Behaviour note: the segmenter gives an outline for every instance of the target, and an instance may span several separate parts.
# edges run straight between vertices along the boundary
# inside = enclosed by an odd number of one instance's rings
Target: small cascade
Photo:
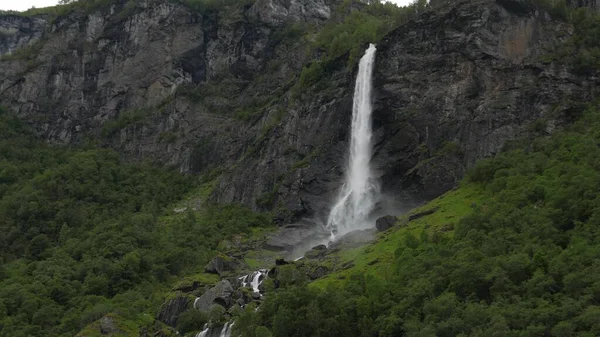
[[[259,287],[267,276],[269,271],[266,269],[261,269],[252,273],[238,278],[241,282],[242,287],[251,287],[254,293],[261,293]],[[247,281],[250,280],[250,282]]]
[[[240,282],[241,287],[246,288],[252,288],[255,295],[255,300],[263,296],[260,290],[260,286],[267,277],[269,270],[267,269],[260,269],[256,271],[237,278]],[[231,321],[225,324],[222,328],[220,332],[219,337],[231,337],[232,332],[232,328],[235,322]],[[197,333],[194,337],[202,337],[215,336],[216,331],[211,333],[211,328],[209,328],[209,324],[206,324],[203,330]],[[193,308],[197,308],[197,304],[200,298],[201,297],[197,297],[194,302]],[[257,307],[255,310],[259,308]]]
[[[232,322],[231,325],[228,321],[223,327],[219,336],[220,337],[230,337],[232,332],[232,328],[235,323],[236,322]]]
[[[247,285],[247,280],[249,275],[244,275],[244,276],[237,278],[241,281],[242,287],[246,287]]]
[[[259,286],[264,280],[268,274],[268,270],[264,269],[261,269],[261,270],[254,272],[251,276],[252,279],[251,284],[253,291],[260,294]]]
[[[204,325],[204,329],[197,334],[196,335],[195,337],[206,337],[210,329],[209,330],[208,323]]]

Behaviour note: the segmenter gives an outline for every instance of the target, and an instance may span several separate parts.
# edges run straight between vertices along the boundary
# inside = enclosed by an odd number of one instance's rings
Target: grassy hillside
[[[333,273],[309,285],[295,282],[276,290],[257,313],[247,312],[241,315],[239,329],[243,336],[486,336],[597,336],[600,332],[600,282],[596,276],[600,271],[600,249],[596,243],[600,237],[600,139],[600,111],[595,106],[588,109],[579,121],[563,132],[515,143],[514,148],[479,164],[460,187],[424,206],[421,210],[437,208],[434,213],[411,222],[405,217],[400,219],[396,228],[380,235],[373,245],[339,253],[338,259],[354,262],[354,267]]]

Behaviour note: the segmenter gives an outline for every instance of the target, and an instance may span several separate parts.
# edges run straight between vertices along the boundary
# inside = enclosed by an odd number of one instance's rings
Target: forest
[[[600,246],[600,196],[600,106],[596,101],[580,104],[569,116],[550,116],[565,122],[550,134],[548,120],[542,119],[532,124],[527,135],[510,143],[497,156],[480,161],[454,191],[476,191],[468,210],[452,210],[453,192],[443,197],[450,213],[462,214],[451,227],[419,226],[404,229],[383,244],[392,247],[391,267],[381,271],[374,263],[371,272],[354,271],[343,275],[333,274],[312,283],[289,266],[289,279],[282,276],[277,287],[266,281],[268,295],[258,311],[252,304],[234,314],[234,336],[256,337],[333,336],[389,337],[397,336],[600,336]],[[157,313],[175,284],[186,276],[201,272],[210,259],[222,250],[219,244],[237,234],[248,238],[257,232],[274,228],[273,213],[256,213],[244,205],[204,203],[201,208],[175,212],[190,195],[209,193],[214,175],[185,175],[152,162],[130,162],[113,150],[92,140],[73,146],[49,144],[37,138],[35,132],[10,110],[0,107],[0,337],[73,336],[106,315],[116,315],[125,322],[121,329],[131,336],[140,334],[140,327],[154,326]],[[332,21],[318,29],[304,25],[289,26],[277,37],[283,40],[310,35],[314,62],[305,65],[296,82],[295,89],[324,86],[332,63],[342,58],[351,70],[364,43],[375,41],[428,8],[423,0],[406,9],[376,2],[353,12],[349,0],[339,5]],[[584,9],[570,10],[564,1],[530,0],[531,4],[547,10],[555,19],[572,23],[574,33],[561,45],[539,59],[542,64],[562,64],[579,73],[596,73],[600,67],[600,18]],[[190,309],[178,317],[177,328],[185,336],[194,336],[211,317]],[[245,5],[246,1],[188,1],[183,2],[201,13]],[[105,0],[60,5],[49,12],[53,15],[64,15],[66,11],[106,5]]]
[[[173,210],[166,207],[182,199],[192,188],[201,186],[202,180],[158,167],[149,163],[127,163],[113,150],[98,148],[91,144],[76,149],[45,144],[34,137],[30,129],[4,109],[0,114],[0,270],[0,335],[9,337],[28,336],[73,336],[87,325],[109,313],[114,313],[141,326],[152,322],[157,309],[164,300],[164,295],[181,276],[201,270],[214,254],[220,241],[234,234],[249,233],[255,228],[271,226],[271,218],[266,214],[257,214],[240,205],[208,205],[200,212],[189,211],[179,216],[173,216]]]

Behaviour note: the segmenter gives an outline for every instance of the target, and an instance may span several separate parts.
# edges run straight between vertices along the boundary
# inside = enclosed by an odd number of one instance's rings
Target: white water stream
[[[349,161],[344,184],[328,218],[327,228],[331,233],[331,240],[354,230],[365,229],[374,226],[366,220],[374,208],[380,197],[380,188],[378,182],[371,169],[370,164],[372,153],[372,124],[371,120],[372,108],[372,76],[376,50],[375,45],[371,44],[359,62],[359,68],[354,90]]]

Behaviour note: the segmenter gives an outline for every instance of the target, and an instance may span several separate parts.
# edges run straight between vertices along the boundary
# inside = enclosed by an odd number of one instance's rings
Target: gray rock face
[[[562,66],[541,64],[540,57],[568,36],[571,26],[552,21],[543,13],[505,5],[507,1],[472,1],[458,1],[456,6],[429,12],[388,34],[378,46],[375,74],[375,126],[376,148],[374,161],[383,181],[384,191],[409,199],[431,199],[450,189],[476,161],[499,152],[507,141],[525,134],[527,126],[539,118],[548,118],[551,124],[559,125],[567,117],[565,113],[576,107],[576,103],[589,99],[592,82],[586,78],[578,77]],[[560,106],[556,115],[550,114],[556,106]],[[565,96],[572,102],[565,104]]]
[[[0,62],[0,101],[31,123],[40,136],[52,142],[77,143],[90,136],[133,160],[145,159],[176,167],[182,172],[205,173],[217,168],[228,168],[218,180],[211,201],[243,203],[257,209],[277,209],[279,222],[285,225],[309,216],[324,222],[343,177],[348,146],[355,71],[348,71],[345,59],[332,64],[326,75],[327,89],[305,88],[293,96],[291,90],[303,66],[312,60],[304,42],[287,40],[279,34],[286,25],[294,23],[324,23],[335,4],[324,0],[259,0],[252,6],[197,13],[179,3],[163,0],[143,0],[126,13],[124,0],[106,9],[91,12],[75,11],[45,24],[42,18],[19,18],[0,14],[0,28],[14,32],[9,38],[0,37],[0,54],[38,39],[40,50],[31,60],[7,60]],[[549,125],[559,127],[577,108],[578,102],[588,101],[596,80],[574,74],[562,65],[540,63],[540,57],[570,36],[572,26],[551,20],[544,12],[514,5],[518,0],[458,0],[455,6],[441,6],[394,30],[379,43],[374,76],[374,165],[386,194],[401,202],[429,200],[454,187],[468,169],[478,160],[498,152],[507,141],[523,135],[531,123],[545,117]],[[301,226],[288,226],[267,244],[276,249],[287,249],[313,234]]]
[[[32,44],[40,40],[45,30],[48,23],[47,19],[44,15],[32,16],[8,15],[2,15],[0,21],[0,56],[3,55],[10,54],[20,48],[23,48]]]
[[[376,227],[378,231],[385,231],[390,228],[393,227],[397,220],[395,216],[387,215],[388,216],[381,217],[376,220]]]
[[[175,327],[178,318],[181,313],[188,309],[190,305],[190,298],[186,296],[177,296],[163,304],[159,313],[157,319],[170,326]]]
[[[318,22],[322,20],[330,19],[331,11],[328,5],[322,0],[258,0],[251,7],[249,14],[255,17],[261,21],[273,25],[277,25],[288,22]]]
[[[230,282],[226,280],[223,280],[218,283],[212,288],[207,291],[201,296],[197,299],[194,305],[196,309],[198,309],[205,312],[209,312],[213,305],[220,305],[225,308],[229,307],[231,303],[231,297],[234,291],[234,290]]]

